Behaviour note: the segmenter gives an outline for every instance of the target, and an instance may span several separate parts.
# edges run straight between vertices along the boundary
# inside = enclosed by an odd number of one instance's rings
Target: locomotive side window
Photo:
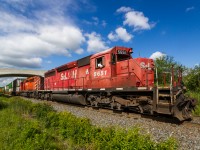
[[[130,54],[125,50],[117,50],[117,61],[121,61],[125,60],[130,59]]]
[[[96,65],[95,63],[96,69],[103,68],[105,63],[104,61],[105,61],[104,57],[101,57],[96,59]]]

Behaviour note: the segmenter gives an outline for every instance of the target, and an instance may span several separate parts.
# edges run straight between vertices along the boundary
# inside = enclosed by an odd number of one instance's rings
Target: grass
[[[199,116],[200,116],[200,92],[188,91],[187,94],[188,96],[193,98],[197,100],[197,106],[196,106],[194,111],[193,112],[194,115]]]
[[[52,107],[46,104],[34,104],[28,101],[23,100],[18,97],[8,98],[4,97],[0,97],[0,145],[2,150],[19,150],[34,150],[47,149],[51,150],[62,149],[76,150],[81,149],[96,150],[110,150],[114,149],[123,150],[145,149],[170,150],[177,149],[177,142],[173,138],[169,138],[168,140],[160,142],[155,142],[151,139],[149,135],[140,134],[140,128],[134,127],[128,130],[125,130],[117,127],[101,128],[91,125],[90,121],[85,118],[78,118],[71,114],[72,113],[64,112],[58,113],[53,110]]]

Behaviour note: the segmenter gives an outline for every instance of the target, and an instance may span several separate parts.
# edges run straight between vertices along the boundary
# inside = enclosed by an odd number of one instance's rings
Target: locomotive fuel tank
[[[66,94],[52,93],[52,100],[63,102],[69,103],[82,105],[86,105],[86,101],[83,95],[70,94]]]

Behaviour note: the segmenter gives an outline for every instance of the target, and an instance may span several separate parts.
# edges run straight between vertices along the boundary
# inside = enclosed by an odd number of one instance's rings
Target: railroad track
[[[190,122],[186,121],[182,123],[181,126],[186,127],[191,127],[189,128],[193,127],[191,128],[195,127],[200,128],[200,123],[192,122]]]
[[[174,118],[171,118],[171,116],[164,115],[160,115],[154,116],[144,114],[140,114],[133,112],[125,112],[108,109],[102,108],[98,108],[87,106],[83,106],[84,109],[92,110],[93,111],[97,111],[102,113],[106,113],[114,115],[117,115],[123,117],[131,118],[135,119],[139,119],[143,118],[150,121],[152,120],[153,121],[168,123],[176,125],[191,127],[196,127],[200,128],[200,116],[196,116],[195,115],[194,120],[190,121],[186,121],[182,122],[179,121]],[[63,105],[66,105],[64,102]],[[76,106],[74,105],[73,105],[74,107]],[[194,121],[198,120],[197,121],[197,122]]]
[[[131,118],[138,119],[142,118],[141,114],[126,112],[120,111],[108,109],[102,108],[95,108],[87,106],[85,106],[85,109],[87,109],[100,112],[102,113],[106,113],[114,115],[117,115],[123,117]]]
[[[123,117],[131,118],[135,119],[139,119],[143,118],[147,120],[150,120],[159,122],[163,122],[177,125],[184,126],[196,127],[200,128],[200,120],[200,116],[195,116],[194,119],[199,121],[199,122],[189,121],[180,122],[177,120],[176,120],[170,116],[165,115],[161,115],[153,116],[144,114],[140,114],[133,112],[125,112],[114,110],[114,111],[110,109],[101,108],[97,108],[88,106],[79,106],[71,104],[62,103],[58,102],[52,102],[54,103],[66,105],[70,105],[74,107],[81,107],[86,110],[95,111],[102,112],[100,113],[105,113],[113,115],[117,115]]]
[[[196,127],[200,128],[200,116],[194,116],[192,121],[186,121],[181,124],[184,126],[192,127]]]
[[[89,106],[85,106],[70,104],[59,102],[52,101],[42,100],[31,99],[32,100],[39,102],[44,102],[49,104],[53,106],[56,104],[57,105],[66,105],[74,107],[79,107],[86,110],[95,111],[102,113],[106,113],[112,115],[116,115],[122,117],[130,118],[135,119],[146,119],[148,121],[154,121],[168,123],[176,125],[179,125],[185,127],[195,127],[200,128],[200,116],[194,116],[192,121],[188,121],[180,122],[177,120],[173,118],[170,117],[172,116],[162,115],[152,116],[150,115],[140,114],[133,112],[125,112],[114,110],[102,108],[91,107]],[[31,98],[24,98],[26,99],[30,99]]]

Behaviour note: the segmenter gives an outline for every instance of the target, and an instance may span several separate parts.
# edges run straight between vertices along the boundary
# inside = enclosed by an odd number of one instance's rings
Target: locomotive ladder
[[[156,80],[157,84],[155,88],[154,101],[154,111],[158,112],[159,113],[167,114],[171,114],[173,113],[173,109],[172,111],[175,101],[174,96],[177,92],[175,94],[174,89],[174,68],[172,65],[171,72],[164,72],[170,74],[170,86],[166,86],[165,75],[164,78],[164,85],[163,87],[159,87],[158,84],[158,78],[157,67],[156,70]],[[182,77],[179,72],[179,75],[178,81],[180,84],[180,77]]]

